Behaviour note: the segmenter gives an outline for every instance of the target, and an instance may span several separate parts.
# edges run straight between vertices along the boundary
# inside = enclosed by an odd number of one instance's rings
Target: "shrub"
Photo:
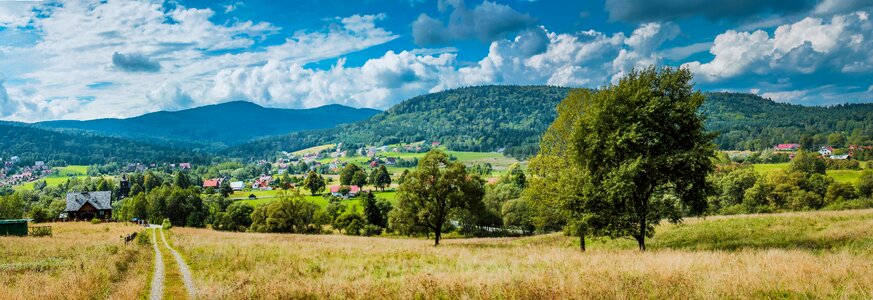
[[[93,224],[97,224],[101,223],[101,220],[97,218],[93,218],[90,222]]]
[[[376,236],[381,235],[382,231],[382,228],[376,225],[371,224],[367,224],[369,225],[364,226],[360,233],[364,236]]]
[[[162,228],[167,230],[172,228],[172,226],[171,221],[167,218],[165,218],[162,223]]]
[[[137,236],[137,244],[142,245],[147,245],[150,243],[150,239],[148,234],[146,230],[142,230]]]

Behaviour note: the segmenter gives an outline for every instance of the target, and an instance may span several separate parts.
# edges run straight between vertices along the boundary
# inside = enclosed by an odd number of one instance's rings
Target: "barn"
[[[111,195],[111,191],[98,191],[93,192],[68,193],[66,197],[66,208],[67,218],[71,220],[90,220],[96,218],[106,220],[110,219],[112,214]]]

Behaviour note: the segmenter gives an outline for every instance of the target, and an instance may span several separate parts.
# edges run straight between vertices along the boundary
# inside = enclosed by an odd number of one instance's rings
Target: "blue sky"
[[[706,91],[752,92],[777,101],[809,105],[830,105],[851,102],[873,102],[873,0],[741,0],[716,2],[703,0],[596,0],[592,1],[524,0],[486,1],[471,0],[255,1],[108,1],[0,1],[0,119],[23,121],[128,117],[160,110],[175,110],[241,99],[272,107],[305,108],[333,104],[384,109],[413,96],[464,86],[491,84],[542,84],[595,88],[608,85],[633,69],[653,65],[690,68],[694,73],[697,87]]]

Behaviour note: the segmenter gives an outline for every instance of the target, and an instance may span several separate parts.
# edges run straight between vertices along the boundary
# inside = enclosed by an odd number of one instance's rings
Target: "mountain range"
[[[539,138],[555,117],[555,106],[570,92],[569,88],[545,86],[481,86],[455,89],[411,98],[383,112],[370,109],[358,109],[335,105],[303,110],[265,108],[249,102],[233,102],[174,112],[158,112],[127,119],[106,119],[86,121],[52,121],[33,124],[0,123],[0,157],[16,155],[42,160],[54,157],[71,160],[80,154],[88,159],[76,159],[77,163],[104,163],[110,161],[180,159],[205,160],[214,155],[239,159],[271,158],[281,151],[291,151],[328,143],[343,142],[349,145],[375,145],[426,140],[440,142],[449,149],[467,151],[502,151],[509,156],[528,157],[537,151]],[[804,106],[779,103],[750,93],[705,93],[706,100],[700,111],[706,116],[706,129],[719,133],[714,141],[721,150],[762,150],[778,143],[797,143],[803,138],[813,144],[873,144],[873,104],[852,104],[823,107]],[[101,144],[96,148],[89,144]]]
[[[34,124],[38,127],[50,129],[74,129],[109,136],[156,142],[166,142],[189,143],[199,146],[206,146],[215,149],[247,142],[254,139],[284,134],[297,131],[332,128],[340,124],[363,120],[379,113],[379,109],[353,108],[340,105],[330,105],[307,109],[284,109],[263,107],[251,102],[236,101],[171,112],[165,111],[151,113],[131,118],[121,119],[112,118],[81,121],[66,120],[41,122]]]

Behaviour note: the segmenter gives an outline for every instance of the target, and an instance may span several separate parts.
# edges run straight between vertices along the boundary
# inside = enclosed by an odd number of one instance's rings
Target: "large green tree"
[[[531,176],[526,180],[527,187],[522,193],[522,197],[535,207],[537,212],[531,221],[539,231],[551,231],[565,229],[568,233],[580,237],[580,249],[585,251],[585,214],[580,210],[567,209],[572,198],[578,194],[580,170],[579,162],[573,158],[573,138],[574,127],[577,121],[581,117],[583,100],[591,96],[589,90],[574,90],[557,107],[557,117],[544,134],[540,143],[540,149],[536,156],[532,158],[528,166],[528,171]]]
[[[324,191],[326,184],[323,177],[319,175],[314,171],[310,170],[303,182],[303,186],[310,191],[312,195],[316,195]]]
[[[432,150],[420,161],[418,167],[408,175],[404,182],[400,185],[397,196],[398,204],[393,212],[395,220],[412,227],[424,227],[434,234],[434,240],[435,246],[439,244],[442,232],[446,223],[451,215],[465,209],[480,206],[484,193],[484,182],[477,176],[468,174],[465,166],[458,162],[450,161],[449,157],[443,152],[438,150]]]
[[[583,99],[582,113],[574,130],[573,147],[575,160],[579,163],[581,193],[566,203],[571,210],[579,213],[573,221],[583,223],[597,234],[614,237],[630,236],[636,239],[641,251],[646,250],[645,239],[653,235],[655,225],[665,218],[676,223],[681,220],[682,213],[703,214],[707,208],[706,195],[712,191],[705,177],[713,170],[714,146],[711,142],[714,136],[704,130],[704,118],[698,111],[705,98],[699,91],[694,91],[691,82],[692,74],[688,69],[650,68],[631,72],[617,83],[598,91]]]
[[[358,173],[363,171],[360,167],[353,163],[348,163],[340,172],[340,184],[348,186],[349,185],[355,185],[353,182],[355,177]]]

